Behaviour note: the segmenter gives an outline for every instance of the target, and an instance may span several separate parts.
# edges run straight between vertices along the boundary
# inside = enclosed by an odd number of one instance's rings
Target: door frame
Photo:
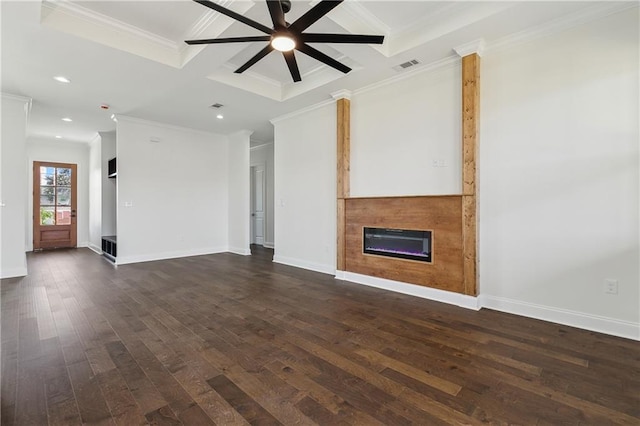
[[[257,167],[262,167],[263,172],[264,174],[262,182],[263,210],[262,230],[263,240],[262,244],[263,246],[266,239],[267,211],[267,201],[266,197],[267,193],[267,165],[265,161],[259,162],[250,165],[250,214],[249,218],[250,224],[250,244],[256,244],[256,238],[254,214],[255,206],[255,192],[254,188],[255,184],[255,171]]]
[[[32,188],[32,218],[31,222],[32,226],[32,249],[37,250],[49,248],[58,248],[55,245],[47,247],[43,247],[38,236],[38,243],[36,243],[36,236],[40,234],[42,225],[40,223],[40,166],[62,168],[69,168],[72,170],[71,183],[71,203],[70,208],[71,212],[70,217],[71,221],[70,225],[48,225],[47,228],[54,226],[69,227],[70,244],[59,247],[77,247],[77,199],[78,187],[77,164],[35,160],[33,161]]]

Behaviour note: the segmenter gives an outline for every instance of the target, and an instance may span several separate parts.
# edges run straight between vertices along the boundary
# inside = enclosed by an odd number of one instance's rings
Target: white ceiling
[[[48,138],[60,135],[66,140],[90,141],[98,131],[115,130],[115,124],[109,117],[114,113],[224,134],[246,129],[254,131],[252,143],[273,140],[273,130],[269,120],[331,98],[331,93],[344,89],[353,91],[398,75],[393,66],[417,58],[423,67],[455,57],[454,47],[480,39],[490,47],[518,34],[561,20],[570,21],[570,17],[612,9],[623,3],[601,2],[545,2],[365,1],[347,0],[308,29],[314,32],[381,34],[386,36],[384,45],[313,45],[326,54],[352,67],[353,71],[346,75],[300,53],[296,53],[303,81],[295,84],[280,53],[273,52],[240,76],[232,72],[264,46],[265,42],[190,46],[184,44],[184,39],[260,35],[258,31],[189,0],[171,1],[12,1],[1,0],[2,92],[33,98],[33,104],[28,133]],[[270,19],[264,0],[215,0],[221,4],[268,26]],[[294,1],[286,20],[291,23],[318,1]],[[61,84],[52,79],[59,74],[68,77],[72,84]],[[225,105],[218,111],[208,107],[214,103]],[[74,119],[70,124],[60,121],[65,115]],[[110,105],[110,111],[100,110],[101,103]],[[219,111],[225,115],[222,121],[214,117]]]

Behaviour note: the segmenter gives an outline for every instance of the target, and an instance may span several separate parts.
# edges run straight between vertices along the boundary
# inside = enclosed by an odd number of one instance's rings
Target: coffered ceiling
[[[245,129],[254,131],[253,141],[268,141],[274,138],[270,119],[330,99],[332,93],[343,89],[354,91],[390,78],[456,59],[454,48],[482,38],[489,48],[558,23],[566,25],[627,7],[631,2],[492,2],[347,0],[309,28],[312,32],[378,34],[386,36],[383,45],[314,44],[317,49],[352,68],[350,73],[344,74],[296,51],[302,82],[294,83],[282,56],[275,51],[242,74],[234,74],[235,70],[265,46],[265,42],[189,46],[183,42],[188,39],[263,35],[256,30],[190,0],[170,1],[2,1],[1,5],[2,19],[2,92],[31,97],[34,101],[28,133],[49,138],[60,135],[69,140],[88,141],[99,131],[113,130],[115,125],[109,117],[114,113],[220,133],[230,133]],[[266,26],[272,26],[268,11],[263,0],[213,0]],[[286,20],[292,22],[312,7],[317,1],[294,1]],[[398,65],[415,59],[419,64],[405,70]],[[68,76],[70,84],[55,82],[53,76]],[[59,120],[66,115],[75,120],[69,124]],[[99,109],[100,104],[109,104],[110,110]],[[214,103],[223,104],[219,109],[209,108]],[[221,112],[223,119],[215,118]]]

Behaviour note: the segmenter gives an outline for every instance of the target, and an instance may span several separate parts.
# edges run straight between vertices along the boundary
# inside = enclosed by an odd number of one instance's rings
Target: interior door
[[[253,244],[264,245],[265,209],[265,165],[258,165],[251,168],[252,182],[252,198],[251,196],[252,204],[252,222],[251,226],[252,234],[252,240]]]
[[[76,247],[77,241],[77,226],[76,222],[77,210],[77,164],[42,162],[34,162],[33,182],[33,250],[42,249],[72,247]]]

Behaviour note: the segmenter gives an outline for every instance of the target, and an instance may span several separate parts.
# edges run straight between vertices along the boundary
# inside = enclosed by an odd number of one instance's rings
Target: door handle
[[[251,216],[255,217],[256,214],[254,213],[252,213]]]

